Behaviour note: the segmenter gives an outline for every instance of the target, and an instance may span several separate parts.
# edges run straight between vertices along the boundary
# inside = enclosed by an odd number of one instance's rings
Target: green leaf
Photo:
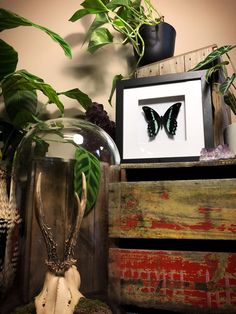
[[[69,21],[74,22],[91,13],[87,10],[85,9],[79,9],[81,10],[77,10],[72,16],[69,20]]]
[[[236,115],[236,98],[234,94],[230,91],[228,89],[228,91],[224,96],[224,102],[231,108],[232,112]]]
[[[19,130],[17,129],[11,124],[5,121],[0,120],[0,140],[2,143],[1,151],[2,153],[2,159],[5,160],[12,160],[15,150],[16,149],[25,133],[23,130]]]
[[[114,25],[118,28],[125,27],[125,25],[123,21],[119,19],[115,19],[113,22]]]
[[[101,14],[97,14],[88,31],[86,34],[84,41],[84,43],[90,39],[93,32],[101,26],[107,23],[107,18],[105,14],[103,13],[99,13]]]
[[[108,10],[105,4],[100,0],[85,0],[82,4],[81,2],[81,6],[85,8],[84,9],[88,10],[91,14],[95,14],[105,12],[109,11]]]
[[[18,54],[14,49],[13,47],[7,44],[7,43],[0,39],[0,82],[3,78],[3,77],[15,71],[18,61]]]
[[[112,0],[107,4],[107,8],[111,9],[109,10],[114,10],[119,7],[122,6],[129,8],[131,7],[129,6],[133,6],[132,5],[129,0]]]
[[[231,77],[227,77],[224,82],[220,84],[220,86],[219,90],[222,95],[228,94],[227,93],[229,89],[233,83],[235,79],[236,75],[234,72]]]
[[[32,26],[32,22],[31,22],[23,17],[20,16],[11,11],[0,8],[0,32],[7,29],[15,28],[19,26]]]
[[[202,61],[197,64],[192,70],[198,70],[205,69],[207,65],[211,64],[214,61],[220,57],[236,47],[236,45],[226,45],[228,46],[223,46],[219,48],[216,49],[212,52]]]
[[[35,136],[34,139],[35,144],[34,151],[35,156],[40,156],[44,157],[49,148],[49,143],[45,142],[42,138],[38,137]],[[42,124],[42,121],[41,122]]]
[[[111,105],[112,98],[115,91],[117,82],[123,79],[125,77],[120,74],[119,75],[115,75],[112,82],[112,86],[110,95],[108,101],[110,104]]]
[[[87,206],[85,212],[87,216],[92,209],[96,201],[98,193],[100,182],[101,174],[100,163],[96,156],[84,149],[80,147],[76,149],[75,157],[76,163],[75,161],[74,174],[74,184],[75,190],[80,196],[82,191],[82,181],[81,177],[83,172],[86,176],[87,188]]]
[[[113,37],[109,30],[105,28],[98,28],[92,33],[90,41],[89,40],[88,51],[91,53],[93,53],[98,49],[104,46],[113,42]]]
[[[83,93],[82,91],[77,88],[63,92],[58,93],[58,95],[64,95],[72,99],[76,99],[86,111],[91,105],[92,101],[87,94]]]
[[[34,80],[39,82],[43,82],[45,81],[41,78],[25,70],[20,70],[15,73],[19,74],[27,80]]]
[[[59,99],[57,94],[55,90],[48,84],[43,82],[43,80],[31,74],[24,70],[20,71],[19,71],[12,73],[14,74],[9,75],[2,80],[2,90],[5,102],[6,100],[7,102],[7,98],[10,92],[12,93],[20,90],[25,91],[33,91],[38,90],[42,92],[48,99],[50,103],[54,103],[58,108],[63,115],[64,111],[64,106]]]
[[[41,30],[51,37],[54,41],[58,43],[64,51],[65,55],[69,57],[72,57],[71,50],[71,48],[67,42],[63,39],[56,33],[40,25],[34,23],[29,20],[14,13],[10,11],[0,8],[0,31],[2,31],[6,29],[9,29],[21,26],[31,26]]]
[[[6,111],[12,124],[17,128],[23,128],[29,123],[35,123],[35,120],[33,116],[36,114],[37,110],[37,95],[35,91],[21,90],[8,90],[8,92],[3,94],[5,106]]]
[[[214,73],[222,68],[224,68],[224,66],[229,64],[229,61],[223,61],[219,63],[212,67],[207,70],[205,77],[206,81],[209,82],[209,79],[212,75]]]
[[[18,112],[17,112],[14,118],[14,120],[12,120],[13,125],[18,129],[22,129],[26,128],[29,124],[35,124],[41,121],[37,118],[38,117],[34,115],[28,111],[23,109],[22,109]]]

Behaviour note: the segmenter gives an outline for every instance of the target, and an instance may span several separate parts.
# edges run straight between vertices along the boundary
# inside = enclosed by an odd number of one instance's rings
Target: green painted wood
[[[215,180],[192,180],[141,182],[123,182],[110,184],[109,189],[109,237],[145,238],[165,238],[200,239],[219,239],[236,240],[236,179],[217,179]]]

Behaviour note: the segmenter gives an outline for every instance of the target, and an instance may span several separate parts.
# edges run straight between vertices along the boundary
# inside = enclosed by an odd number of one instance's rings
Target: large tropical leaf
[[[85,110],[86,110],[91,106],[92,102],[92,101],[88,95],[84,93],[80,90],[77,88],[63,92],[56,93],[59,95],[64,95],[72,99],[74,99],[78,101]]]
[[[7,44],[7,43],[0,39],[0,81],[7,75],[15,71],[18,61],[18,54],[14,49],[13,47]]]
[[[71,57],[72,56],[71,52],[71,48],[67,42],[56,33],[43,26],[36,24],[27,19],[16,14],[10,11],[0,8],[0,32],[7,29],[15,28],[21,26],[31,26],[41,30],[51,37],[51,38],[61,46],[64,51],[64,52],[66,56]]]
[[[190,70],[201,70],[207,68],[207,66],[220,57],[236,47],[236,45],[227,45],[216,49],[207,56],[204,60],[200,62],[192,69]]]
[[[46,83],[41,79],[35,76],[24,70],[20,70],[9,75],[2,80],[2,92],[4,97],[4,101],[7,102],[7,98],[9,97],[9,93],[12,93],[20,91],[33,91],[38,90],[42,92],[48,99],[49,103],[54,103],[58,108],[63,115],[64,111],[64,106],[60,100],[59,99],[57,93],[50,85]]]
[[[36,122],[34,116],[36,115],[37,109],[37,95],[35,91],[21,90],[8,90],[8,92],[3,94],[4,98],[5,108],[10,120],[15,127],[18,128],[23,128],[29,123],[34,123]]]
[[[85,212],[86,216],[92,209],[96,201],[98,193],[100,182],[101,173],[100,164],[99,160],[91,153],[81,147],[76,149],[75,157],[76,163],[75,161],[74,174],[74,184],[75,190],[80,196],[82,191],[82,172],[86,175],[87,188],[87,206]]]
[[[92,33],[91,38],[88,47],[88,51],[91,53],[93,53],[98,49],[104,46],[113,42],[113,37],[111,33],[110,33],[108,29],[102,27],[97,29]]]

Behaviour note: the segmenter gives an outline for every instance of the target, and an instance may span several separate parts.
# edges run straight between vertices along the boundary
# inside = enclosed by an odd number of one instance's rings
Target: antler
[[[76,260],[73,259],[74,249],[78,236],[79,231],[83,217],[86,206],[87,199],[86,180],[84,173],[82,173],[82,193],[81,202],[76,192],[75,194],[77,206],[77,213],[75,223],[67,240],[65,241],[66,245],[64,255],[64,260],[60,261],[57,254],[57,244],[53,238],[53,235],[50,228],[45,221],[45,217],[42,210],[43,206],[41,195],[41,173],[40,171],[36,184],[36,204],[35,211],[37,220],[45,241],[47,252],[48,258],[46,262],[49,270],[53,273],[57,275],[63,275],[65,271],[75,264]]]
[[[41,179],[42,175],[40,171],[36,184],[36,190],[35,205],[36,203],[35,210],[36,218],[37,220],[42,233],[45,241],[47,251],[48,259],[46,263],[50,271],[54,272],[56,271],[56,267],[55,266],[59,264],[59,259],[57,253],[57,244],[53,238],[52,231],[51,233],[51,228],[47,225],[45,221],[45,217],[42,210],[43,206],[42,200],[41,197]]]
[[[70,235],[66,241],[66,244],[64,257],[66,262],[71,262],[75,263],[75,261],[73,258],[74,252],[74,248],[76,244],[78,236],[79,231],[84,214],[87,202],[87,198],[86,179],[86,178],[83,172],[82,174],[82,189],[81,202],[77,193],[75,193],[76,201],[77,199],[77,214],[75,223],[71,231]]]

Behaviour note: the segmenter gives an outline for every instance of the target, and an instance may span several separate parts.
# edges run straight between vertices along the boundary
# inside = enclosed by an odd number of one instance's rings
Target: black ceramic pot
[[[176,32],[173,26],[165,22],[153,26],[145,25],[141,26],[140,30],[140,34],[144,40],[145,46],[145,50],[144,55],[139,65],[145,65],[171,57],[174,55],[175,44]],[[136,59],[138,57],[135,52]]]

